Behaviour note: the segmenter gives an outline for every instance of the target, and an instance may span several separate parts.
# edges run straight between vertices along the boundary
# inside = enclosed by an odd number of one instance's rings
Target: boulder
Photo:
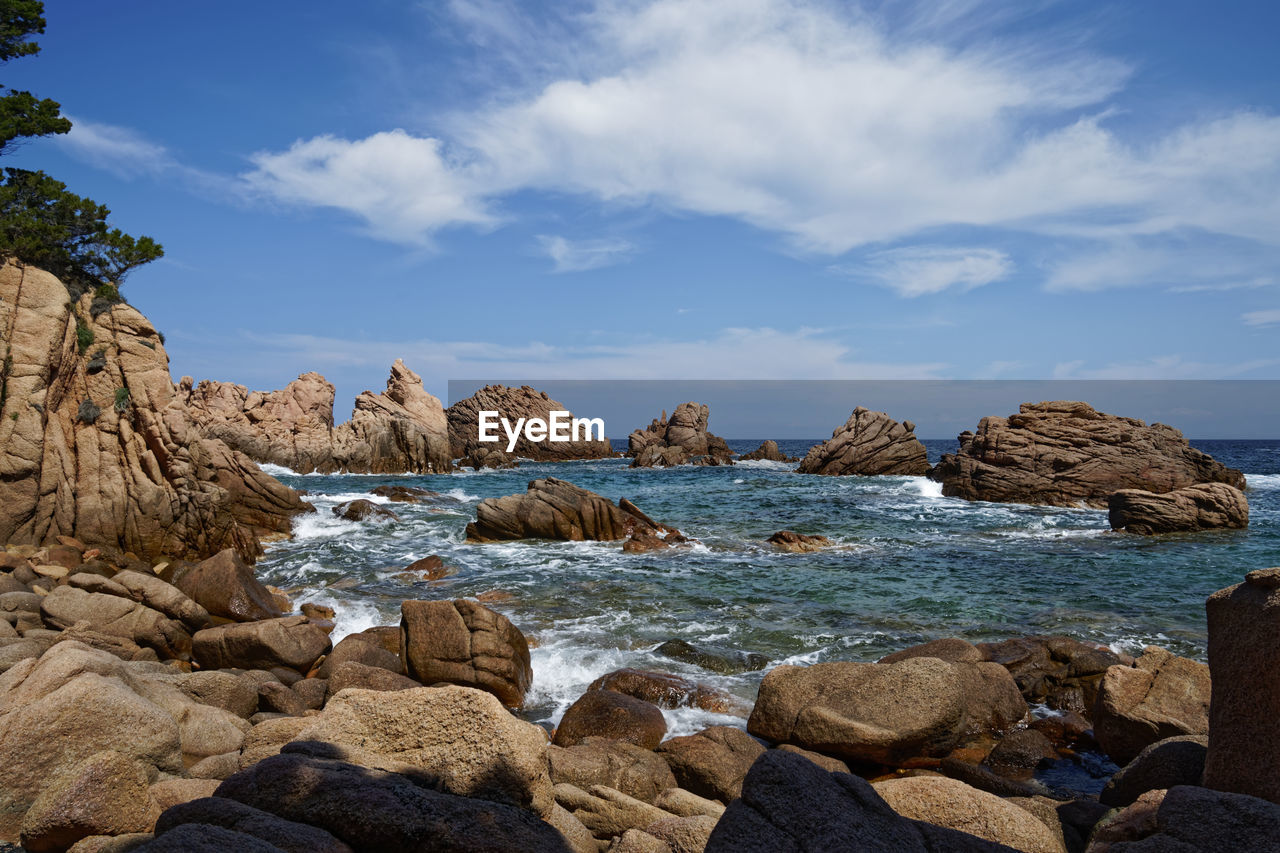
[[[158,809],[157,815],[173,807],[203,798],[211,797],[220,783],[220,780],[193,778],[170,778],[151,785],[149,792]]]
[[[519,467],[519,461],[515,456],[505,452],[494,445],[476,443],[467,445],[465,452],[457,461],[460,468],[469,467],[477,471],[484,469],[513,469]]]
[[[566,844],[559,832],[527,810],[489,800],[458,796],[421,786],[400,775],[338,761],[283,754],[268,758],[222,782],[216,796],[229,798],[288,820],[321,828],[358,851],[380,851],[384,853],[413,853],[431,849],[468,853],[508,850],[526,853],[566,853]],[[385,697],[405,694],[376,694]]]
[[[332,514],[348,521],[363,521],[371,519],[377,521],[398,521],[400,517],[394,512],[366,499],[356,499],[339,504],[332,508]]]
[[[605,674],[589,684],[589,690],[609,690],[631,696],[664,708],[695,707],[715,713],[736,713],[744,717],[749,714],[751,706],[734,696],[719,688],[692,681],[670,673],[625,668]]]
[[[305,717],[277,717],[257,722],[245,737],[238,759],[239,769],[243,770],[270,756],[280,754],[284,746],[299,736],[301,732],[314,724],[312,719]]]
[[[416,688],[423,685],[410,678],[380,667],[369,666],[355,661],[346,661],[334,668],[326,686],[325,697],[331,697],[348,688],[353,688],[380,691],[396,691]]]
[[[423,684],[448,683],[479,688],[491,692],[509,707],[520,707],[532,682],[532,671],[527,641],[521,632],[505,617],[472,600],[461,599],[453,601],[406,601],[402,603],[401,634],[401,657],[410,676]]]
[[[753,763],[766,751],[764,746],[742,730],[724,726],[713,726],[693,735],[672,738],[660,745],[657,752],[665,758],[681,788],[700,796],[728,803],[740,795],[742,782]]]
[[[1199,785],[1204,775],[1208,737],[1195,735],[1168,738],[1147,746],[1130,762],[1110,779],[1099,796],[1099,801],[1105,805],[1116,807],[1128,806],[1148,791],[1172,788],[1181,785]]]
[[[246,564],[235,551],[228,549],[174,574],[173,583],[179,590],[214,616],[241,622],[269,619],[281,615],[273,596],[257,579],[251,567]]]
[[[1176,786],[1157,800],[1153,827],[1149,819],[1137,823],[1123,838],[1104,847],[1098,843],[1098,836],[1089,849],[1093,853],[1126,853],[1214,851],[1274,851],[1280,836],[1280,807],[1269,801],[1242,794],[1217,791],[1202,787]],[[1144,810],[1149,816],[1150,804]]]
[[[878,662],[882,664],[892,663],[913,658],[926,657],[935,658],[955,663],[976,663],[985,659],[980,649],[962,638],[951,637],[934,640],[904,649],[881,658]]]
[[[639,829],[628,829],[614,840],[607,849],[607,853],[671,853],[671,848],[664,842]]]
[[[129,849],[141,853],[224,853],[229,850],[238,853],[282,853],[281,848],[253,836],[216,826],[200,824],[186,824],[177,827],[160,837],[155,837]]]
[[[322,829],[302,823],[286,820],[268,812],[226,797],[208,797],[183,803],[167,809],[154,826],[157,837],[165,836],[178,827],[191,824],[219,827],[259,839],[289,853],[351,853],[352,848]]]
[[[568,783],[586,791],[595,785],[603,785],[645,802],[653,803],[663,791],[676,788],[677,782],[664,758],[649,750],[628,742],[598,737],[588,737],[580,743],[568,747],[550,746],[548,754],[551,781],[555,784]]]
[[[635,454],[630,464],[630,468],[666,468],[689,464],[692,460],[688,450],[680,446],[667,446],[659,444],[650,444]]]
[[[160,813],[148,790],[149,773],[155,770],[126,755],[108,750],[90,756],[44,786],[22,819],[21,844],[30,853],[65,850],[83,838],[94,835],[116,835],[150,831]]]
[[[1248,527],[1249,515],[1248,501],[1241,490],[1227,483],[1198,483],[1161,494],[1138,489],[1123,489],[1108,497],[1109,521],[1112,529],[1146,535],[1214,529],[1242,529]]]
[[[1102,678],[1110,667],[1123,664],[1125,660],[1110,650],[1060,636],[1031,636],[994,643],[977,644],[983,659],[998,663],[1008,669],[1026,700],[1034,704],[1045,704],[1054,709],[1092,715]]]
[[[1213,675],[1212,698],[1209,719],[1209,739],[1204,778],[1205,787],[1249,795],[1280,803],[1280,781],[1275,770],[1280,764],[1280,739],[1273,727],[1275,709],[1280,707],[1280,567],[1251,571],[1243,583],[1215,592],[1206,603],[1209,639],[1208,658]]]
[[[930,470],[925,447],[914,435],[914,425],[909,420],[899,423],[883,412],[873,412],[859,405],[844,424],[834,430],[830,439],[810,449],[797,469],[799,473],[830,475],[923,475]]]
[[[767,541],[780,550],[795,553],[807,553],[821,550],[833,546],[833,542],[825,536],[800,534],[789,530],[782,530],[771,535]]]
[[[306,508],[297,493],[260,471],[254,463],[220,441],[203,439],[175,394],[162,341],[150,323],[133,307],[120,302],[94,315],[91,294],[72,297],[67,286],[50,274],[30,266],[0,264],[0,328],[5,328],[4,392],[0,401],[0,543],[58,544],[58,536],[72,536],[88,547],[111,546],[154,560],[166,555],[201,558],[231,546],[251,561],[261,552],[260,538],[289,532],[292,517]],[[97,341],[92,353],[80,351],[78,338]]]
[[[490,693],[465,687],[420,688],[395,692],[350,689],[335,696],[309,726],[299,732],[295,740],[349,745],[423,771],[439,789],[459,796],[476,797],[517,806],[545,816],[552,809],[552,787],[548,773],[546,736],[541,727],[515,719]]]
[[[883,781],[873,784],[875,790],[898,814],[911,819],[959,831],[1028,853],[1066,853],[1064,842],[1040,820],[1027,811],[994,795],[971,787],[959,781],[943,777],[917,776]]]
[[[247,719],[258,711],[258,686],[252,679],[219,670],[204,670],[188,674],[178,684],[179,689],[194,700],[232,713],[239,717]]]
[[[334,427],[334,387],[317,373],[305,373],[285,388],[269,392],[251,392],[242,385],[205,380],[196,385],[186,377],[177,388],[179,400],[203,435],[220,440],[258,462],[281,465],[299,473],[446,473],[451,469],[447,422],[440,400],[424,390],[421,378],[398,359],[393,363],[385,392],[364,391],[356,398],[351,420]]]
[[[551,411],[568,411],[567,406],[528,386],[518,388],[499,385],[488,385],[469,397],[455,403],[446,410],[452,459],[466,456],[469,443],[479,443],[479,411],[496,411],[513,425],[521,418],[536,418],[549,422]],[[608,438],[563,442],[529,441],[522,432],[513,451],[516,455],[538,461],[608,458],[615,455]],[[504,451],[508,442],[504,435],[501,446]]]
[[[629,829],[641,829],[657,821],[674,816],[663,810],[605,786],[596,785],[585,791],[572,785],[562,783],[555,786],[556,802],[576,817],[597,839],[607,839],[621,835]]]
[[[817,766],[829,772],[842,772],[847,773],[852,772],[847,763],[836,758],[789,744],[781,744],[777,749],[799,755],[809,760]]]
[[[329,678],[337,667],[344,663],[353,662],[368,666],[381,668],[401,675],[405,674],[405,667],[398,653],[389,651],[374,636],[366,634],[352,634],[345,637],[335,645],[317,670],[317,676],[321,678]]]
[[[1008,671],[994,663],[954,663],[930,657],[918,657],[887,664],[827,663],[805,667],[782,665],[770,671],[763,679],[747,731],[777,743],[791,743],[841,758],[894,766],[913,758],[944,755],[976,737],[1003,732],[1024,718],[1028,709]]]
[[[484,499],[477,507],[477,519],[467,525],[466,532],[468,542],[486,542],[533,538],[579,541],[587,540],[608,541],[624,539],[638,530],[656,532],[656,526],[645,518],[629,512],[600,495],[559,479],[548,477],[530,481],[526,494]]]
[[[1032,771],[1047,762],[1053,762],[1059,758],[1057,751],[1047,737],[1041,732],[1031,728],[1016,729],[1004,736],[984,759],[983,764],[999,771]]]
[[[246,623],[233,623],[206,629],[195,634],[192,644],[193,656],[203,669],[237,668],[266,669],[285,667],[303,673],[308,672],[318,658],[330,650],[330,637],[322,628],[311,623],[305,616],[297,615]]]
[[[699,796],[682,788],[672,787],[661,792],[653,801],[654,805],[679,816],[705,815],[717,818],[725,812],[725,806],[720,802]]]
[[[691,816],[675,816],[661,819],[650,824],[643,831],[666,844],[671,853],[703,853],[708,839],[716,824],[716,818],[706,815],[695,815]]]
[[[776,853],[780,851],[822,851],[826,853],[1010,853],[1014,849],[958,831],[908,819],[897,814],[866,781],[850,774],[828,773],[802,757],[772,749],[756,761],[743,783],[742,797],[729,804],[707,842],[705,853]]]
[[[112,576],[111,581],[124,589],[128,597],[182,623],[188,630],[193,632],[208,626],[211,621],[209,612],[177,588],[152,574],[145,574],[132,570],[122,570]]]
[[[930,476],[942,482],[944,495],[976,500],[1072,506],[1082,503],[1097,507],[1105,507],[1109,496],[1125,488],[1164,493],[1199,483],[1219,482],[1245,489],[1244,475],[1191,446],[1179,431],[1170,426],[1102,413],[1083,402],[1060,401],[1022,404],[1018,415],[982,418],[977,433],[961,433],[959,453],[944,455]]]
[[[765,440],[757,449],[739,457],[739,461],[755,461],[794,462],[799,460],[782,453],[775,440]]]
[[[674,638],[662,643],[654,649],[655,654],[697,666],[710,671],[722,674],[736,674],[764,669],[770,662],[769,658],[759,653],[736,650],[696,646],[682,639]]]
[[[646,429],[633,431],[628,438],[628,455],[639,459],[644,451],[649,448],[668,449],[678,449],[686,460],[706,456],[716,457],[726,461],[733,455],[723,438],[710,433],[708,428],[710,412],[709,406],[687,401],[677,406],[668,419],[664,410],[661,418],[654,419]]]
[[[369,493],[377,496],[384,497],[393,502],[412,503],[416,504],[433,499],[445,499],[440,493],[424,488],[392,484],[376,486]]]
[[[1205,735],[1209,732],[1210,673],[1207,665],[1178,656],[1158,647],[1148,646],[1133,666],[1113,666],[1108,669],[1100,686],[1093,717],[1096,738],[1103,751],[1121,766],[1131,761],[1146,747],[1166,738],[1184,735]]]
[[[65,629],[77,626],[98,633],[126,639],[137,645],[151,648],[164,658],[185,659],[190,658],[192,638],[182,623],[131,599],[108,594],[92,593],[69,586],[58,586],[41,601],[41,614],[46,625],[55,629]]]
[[[610,690],[593,689],[586,692],[568,708],[556,730],[553,741],[557,746],[566,747],[575,745],[590,737],[600,737],[631,743],[647,749],[656,748],[666,734],[667,726],[661,711],[654,705],[646,701]]]

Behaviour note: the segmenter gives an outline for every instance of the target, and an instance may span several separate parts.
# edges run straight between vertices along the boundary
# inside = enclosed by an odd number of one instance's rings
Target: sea
[[[1280,565],[1280,440],[1268,441],[1192,441],[1193,445],[1247,474],[1251,521],[1249,529],[1146,537],[1109,531],[1106,510],[972,502],[942,496],[940,484],[919,476],[829,477],[797,474],[794,463],[741,462],[733,466],[630,469],[626,458],[552,463],[522,462],[518,468],[433,476],[305,475],[267,465],[283,482],[305,491],[319,512],[298,519],[293,539],[271,544],[258,566],[259,578],[287,590],[294,602],[327,604],[337,611],[334,640],[375,625],[397,625],[402,600],[477,597],[512,620],[530,639],[534,679],[522,716],[549,727],[601,675],[625,666],[664,671],[723,688],[751,703],[766,669],[781,664],[877,660],[885,654],[933,639],[957,635],[975,643],[1032,634],[1063,634],[1131,654],[1152,643],[1202,661],[1206,653],[1205,598],[1253,569]],[[621,552],[621,543],[528,541],[466,545],[463,532],[481,499],[525,492],[529,480],[555,476],[614,499],[629,498],[646,513],[697,540],[691,547],[635,556]],[[692,733],[710,725],[746,726],[742,717],[686,708],[664,711],[671,735]],[[782,529],[829,537],[835,546],[815,553],[781,553],[764,541]],[[398,518],[352,522],[334,516],[333,507],[359,497],[387,506]],[[441,493],[421,504],[391,503],[368,492],[383,483],[417,486]],[[432,582],[402,572],[406,565],[435,553],[457,573]],[[692,660],[669,657],[659,648],[674,638],[713,655]],[[955,440],[925,441],[931,462],[956,448]],[[798,457],[819,441],[778,441],[783,452]],[[760,444],[754,439],[728,442],[740,454]]]

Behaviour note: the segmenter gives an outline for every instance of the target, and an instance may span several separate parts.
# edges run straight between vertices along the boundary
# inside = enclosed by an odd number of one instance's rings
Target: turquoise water
[[[317,601],[338,609],[338,636],[376,624],[396,624],[402,599],[484,596],[537,643],[527,718],[552,724],[595,677],[622,666],[662,669],[695,678],[752,699],[763,672],[715,672],[663,657],[653,650],[663,641],[677,637],[701,647],[761,653],[775,663],[870,660],[915,643],[953,634],[977,641],[1036,633],[1062,633],[1132,652],[1151,642],[1203,660],[1205,645],[1204,598],[1252,569],[1280,564],[1280,441],[1194,443],[1249,476],[1252,527],[1239,531],[1148,538],[1109,532],[1105,511],[978,503],[942,497],[939,485],[918,477],[839,478],[797,475],[793,465],[752,461],[731,467],[631,470],[626,459],[522,465],[518,470],[431,476],[295,476],[275,470],[290,485],[308,490],[319,512],[300,521],[294,540],[273,545],[258,567],[264,580],[290,590],[296,602]],[[619,543],[553,543],[463,544],[463,530],[481,498],[523,492],[529,480],[551,474],[615,499],[627,496],[650,515],[699,540],[697,546],[657,554],[623,555]],[[331,507],[366,493],[384,482],[439,490],[445,497],[425,504],[387,504],[399,521],[346,522],[332,516]],[[762,540],[783,528],[830,537],[838,547],[811,554],[780,554]],[[433,583],[396,578],[405,564],[438,553],[458,574]],[[742,724],[741,720],[685,709],[667,712],[674,734],[695,730],[711,722]],[[785,452],[801,456],[813,441],[779,442]],[[955,442],[926,442],[933,462]],[[738,452],[754,449],[758,441],[729,442]]]

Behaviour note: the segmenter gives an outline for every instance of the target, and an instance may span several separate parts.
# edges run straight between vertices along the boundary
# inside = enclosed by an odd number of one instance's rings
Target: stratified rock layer
[[[250,459],[220,441],[203,438],[175,394],[162,341],[147,319],[128,304],[116,304],[93,316],[88,294],[73,304],[62,282],[42,270],[10,264],[0,267],[0,477],[0,542],[50,544],[67,535],[91,546],[109,545],[148,558],[172,556],[202,559],[230,546],[250,561],[261,553],[260,536],[288,533],[291,516],[307,508],[296,493],[260,471]]]
[[[397,358],[392,367],[385,392],[376,394],[366,390],[356,397],[351,420],[334,427],[334,387],[318,373],[305,373],[283,389],[269,392],[251,391],[241,385],[205,380],[194,386],[190,377],[184,377],[178,387],[179,395],[204,434],[221,440],[259,462],[277,464],[302,473],[442,473],[450,471],[448,427],[441,401],[424,390],[421,378]]]
[[[976,433],[961,433],[959,453],[944,455],[930,476],[942,482],[944,495],[976,500],[1071,506],[1081,504],[1104,507],[1110,495],[1122,489],[1141,489],[1159,494],[1201,483],[1221,482],[1243,490],[1246,481],[1242,473],[1191,447],[1180,431],[1170,426],[1102,413],[1083,402],[1058,401],[1021,404],[1019,414],[981,419]]]
[[[506,451],[507,439],[499,426],[497,431],[502,437],[500,442],[492,445],[481,445],[478,440],[479,411],[494,411],[509,421],[513,428],[519,418],[538,418],[549,422],[552,410],[569,411],[565,405],[551,398],[545,393],[527,386],[517,388],[499,385],[488,385],[467,398],[455,403],[446,410],[451,458],[460,458],[470,455],[473,450],[491,447]],[[606,458],[615,455],[608,440],[583,440],[566,442],[530,441],[522,433],[512,451],[515,455],[541,461]]]
[[[914,435],[914,425],[909,420],[899,423],[883,412],[873,412],[863,407],[857,407],[844,424],[834,430],[830,439],[810,449],[797,469],[800,473],[832,475],[923,475],[929,471],[926,448]]]
[[[1249,525],[1249,510],[1247,498],[1239,489],[1224,483],[1203,483],[1161,494],[1135,489],[1120,490],[1108,499],[1109,521],[1113,529],[1145,535],[1213,529],[1243,529]]]

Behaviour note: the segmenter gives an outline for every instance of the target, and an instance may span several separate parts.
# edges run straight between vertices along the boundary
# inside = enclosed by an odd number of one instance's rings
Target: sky
[[[1280,52],[1280,6],[1266,3],[1158,3],[760,0],[329,2],[246,4],[48,2],[42,54],[0,67],[0,83],[56,99],[76,125],[68,136],[30,142],[0,164],[42,169],[111,209],[116,226],[163,242],[166,258],[131,274],[122,290],[166,335],[173,373],[270,389],[314,369],[336,384],[339,419],[359,390],[383,388],[391,361],[401,357],[443,398],[449,380],[497,377],[537,379],[1280,379]]]

